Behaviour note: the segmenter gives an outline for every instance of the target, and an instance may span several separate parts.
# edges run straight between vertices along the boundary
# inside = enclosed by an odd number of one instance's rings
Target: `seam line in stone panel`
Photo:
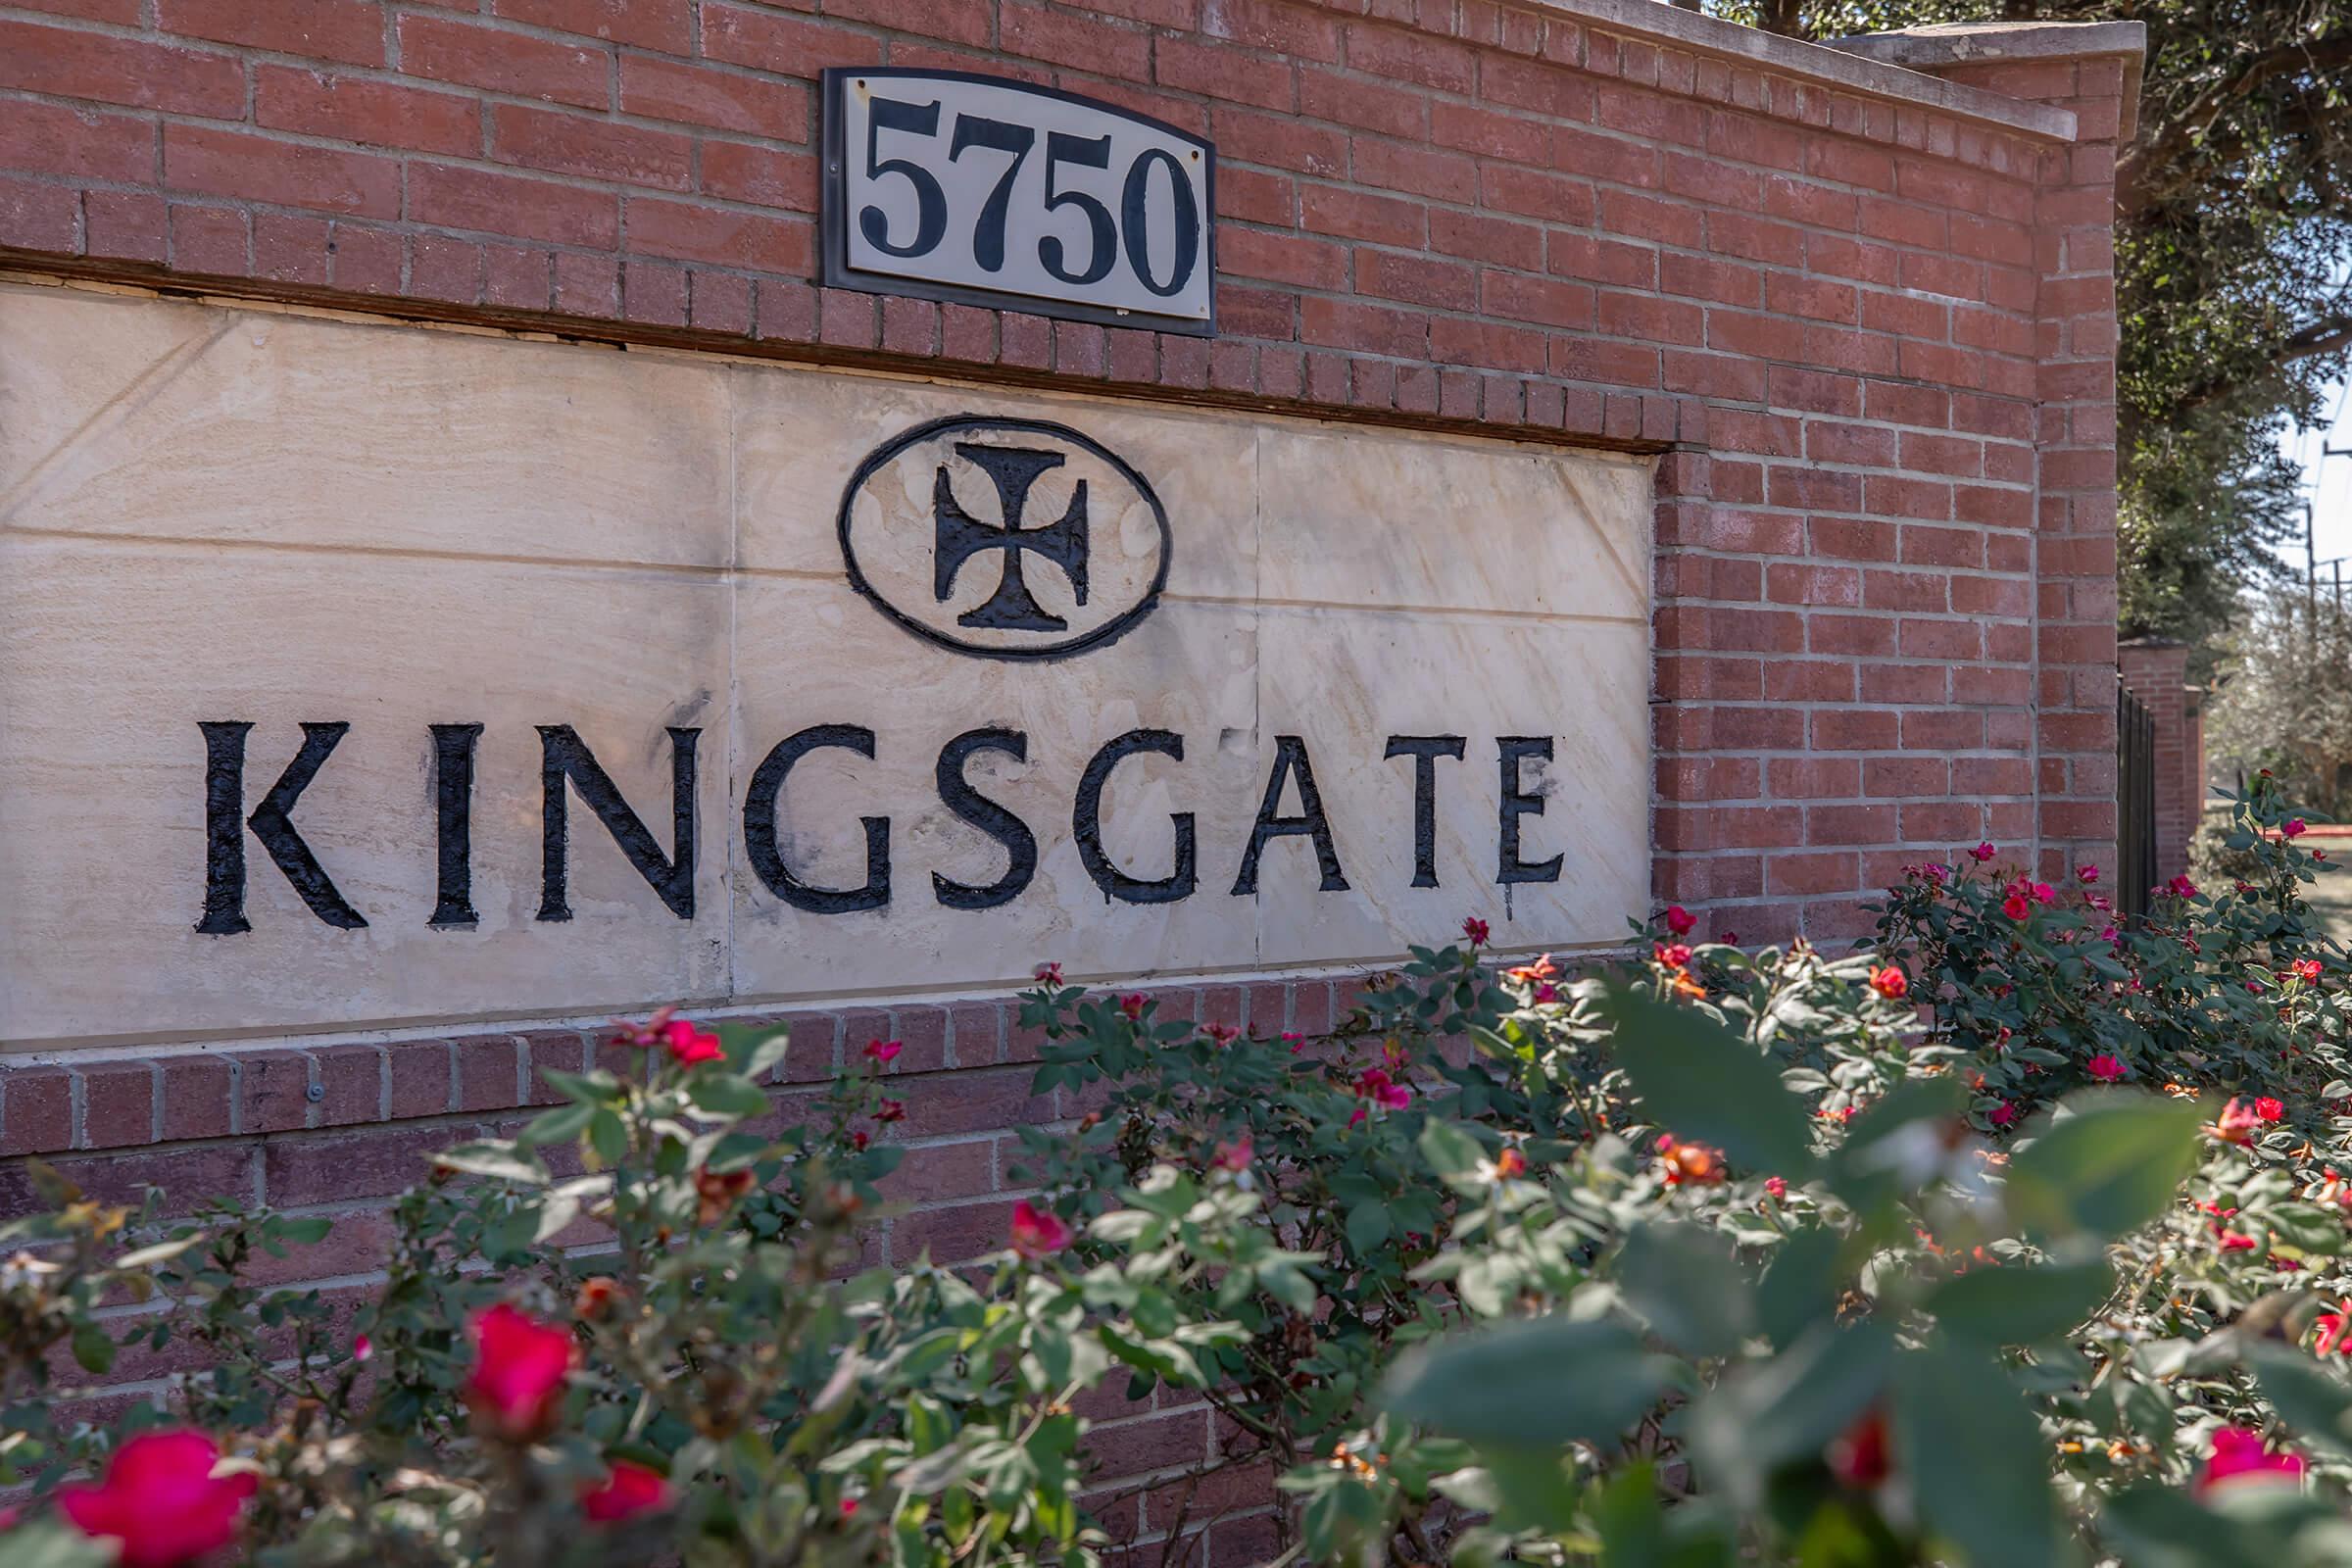
[[[192,366],[237,323],[232,312],[210,334],[195,330],[135,375],[55,446],[26,468],[21,478],[0,499],[0,526],[37,495],[44,477],[90,442],[115,429]]]
[[[735,373],[721,377],[727,409],[728,462],[728,541],[726,554],[727,658],[727,803],[738,801],[743,769],[742,688],[740,666],[741,530],[740,410],[738,383],[743,372],[738,367]],[[724,832],[721,887],[725,902],[722,937],[726,996],[734,998],[740,985],[736,927],[736,832]]]
[[[175,548],[204,555],[241,551],[307,556],[347,556],[452,564],[647,573],[713,578],[723,583],[747,577],[834,584],[842,580],[839,572],[808,568],[712,565],[417,549],[359,544],[317,544],[275,540],[224,539],[60,528],[7,526],[10,535],[93,547]],[[1643,622],[1644,616],[1514,610],[1493,607],[1363,603],[1302,599],[1246,599],[1239,596],[1162,593],[1161,603],[1265,610],[1327,611],[1366,614],[1443,614],[1514,621],[1632,625]],[[730,612],[730,653],[740,620]]]

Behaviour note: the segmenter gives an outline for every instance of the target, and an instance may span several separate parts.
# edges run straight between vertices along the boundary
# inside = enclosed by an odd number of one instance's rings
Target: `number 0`
[[[1157,297],[1170,298],[1182,290],[1198,264],[1200,234],[1200,212],[1185,172],[1173,154],[1161,148],[1153,148],[1141,155],[1130,168],[1121,193],[1123,243],[1130,266],[1145,288]],[[1155,162],[1164,163],[1168,171],[1174,230],[1174,264],[1171,278],[1163,286],[1151,272],[1148,228],[1150,172]]]

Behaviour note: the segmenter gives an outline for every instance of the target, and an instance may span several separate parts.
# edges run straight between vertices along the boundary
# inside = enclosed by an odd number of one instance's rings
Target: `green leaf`
[[[2292,1488],[2259,1486],[2227,1490],[2227,1510],[2204,1506],[2175,1489],[2145,1482],[2109,1498],[2097,1522],[2104,1544],[2121,1550],[2133,1568],[2279,1568],[2291,1562],[2323,1560],[2298,1553],[2294,1543],[2297,1527],[2311,1522],[2312,1509],[2326,1513],[2325,1503],[2298,1496]]]
[[[1639,1226],[1626,1242],[1618,1260],[1618,1279],[1628,1300],[1659,1336],[1688,1354],[1710,1357],[1729,1355],[1756,1331],[1756,1310],[1750,1284],[1738,1262],[1731,1244],[1718,1234],[1687,1223],[1651,1223]]]
[[[47,1518],[37,1517],[10,1531],[5,1538],[7,1568],[109,1568],[116,1562],[119,1543],[111,1544]]]
[[[756,1081],[763,1077],[786,1058],[789,1040],[788,1031],[765,1025],[722,1024],[716,1028],[731,1071]]]
[[[1829,1319],[1836,1310],[1841,1287],[1842,1241],[1838,1234],[1822,1226],[1795,1232],[1781,1243],[1759,1285],[1756,1301],[1759,1325],[1776,1346],[1787,1348],[1815,1324]]]
[[[588,1130],[590,1143],[598,1158],[608,1165],[616,1164],[628,1154],[629,1141],[627,1127],[619,1115],[609,1108],[599,1110],[591,1119]]]
[[[445,1169],[530,1184],[541,1184],[551,1180],[550,1173],[536,1158],[506,1143],[476,1142],[447,1150],[433,1157],[433,1164]]]
[[[1733,1162],[1746,1169],[1799,1180],[1812,1169],[1810,1123],[1803,1102],[1783,1089],[1777,1063],[1691,1008],[1669,1005],[1624,991],[1605,998],[1603,1007],[1618,1026],[1617,1054],[1650,1117],[1677,1137],[1719,1146]]]
[[[594,1102],[574,1102],[542,1113],[525,1126],[517,1136],[520,1143],[533,1146],[565,1143],[579,1136],[599,1108]]]
[[[2266,1396],[2282,1419],[2306,1439],[2346,1455],[2352,1455],[2352,1385],[2301,1349],[2260,1341],[2249,1348],[2245,1356]]]
[[[1982,1354],[1941,1347],[1898,1353],[1894,1361],[1895,1424],[1903,1471],[1911,1482],[1922,1516],[1937,1535],[1960,1547],[1966,1561],[1982,1568],[2063,1562],[2071,1558],[2051,1491],[2046,1460],[2048,1446],[2031,1409],[1994,1361]]]
[[[2346,1243],[2345,1224],[2339,1212],[2302,1203],[2285,1203],[2264,1210],[2254,1217],[2271,1230],[2276,1240],[2284,1242],[2305,1253],[2331,1255],[2344,1250]]]
[[[1931,1293],[1925,1305],[1951,1335],[1987,1347],[2032,1345],[2079,1327],[2114,1288],[2114,1270],[2104,1259],[2073,1265],[1979,1267],[1949,1280]]]
[[[1575,1321],[1553,1314],[1469,1332],[1412,1348],[1399,1358],[1382,1392],[1382,1404],[1396,1415],[1479,1445],[1553,1447],[1572,1441],[1610,1439],[1649,1409],[1668,1386],[1673,1364],[1668,1358],[1643,1351],[1630,1329],[1612,1321]]]
[[[1488,1184],[1490,1162],[1484,1147],[1472,1133],[1458,1123],[1432,1119],[1416,1141],[1421,1153],[1442,1181],[1464,1194],[1481,1192]]]
[[[71,1341],[73,1353],[77,1364],[92,1375],[103,1375],[111,1369],[115,1361],[118,1347],[102,1326],[94,1322],[82,1321],[74,1325]]]
[[[1891,1365],[1894,1346],[1889,1332],[1873,1324],[1845,1330],[1825,1319],[1794,1342],[1783,1354],[1751,1364],[1729,1376],[1699,1401],[1691,1417],[1692,1441],[1703,1471],[1726,1490],[1738,1506],[1752,1509],[1761,1502],[1766,1478],[1785,1464],[1814,1458],[1880,1396]]]
[[[760,1115],[770,1107],[765,1092],[750,1079],[733,1073],[710,1071],[695,1075],[689,1082],[689,1097],[698,1107],[712,1114],[741,1117]]]
[[[2159,1098],[2101,1091],[2068,1102],[2075,1113],[2062,1117],[2013,1157],[2005,1193],[2009,1211],[2031,1232],[2043,1235],[2088,1234],[2102,1238],[2116,1237],[2155,1217],[2170,1204],[2194,1163],[2197,1148],[2198,1110],[2192,1105]]]
[[[1377,1201],[1363,1201],[1355,1204],[1348,1212],[1345,1223],[1346,1235],[1349,1247],[1359,1254],[1369,1253],[1387,1240],[1391,1230],[1390,1216],[1385,1205]]]

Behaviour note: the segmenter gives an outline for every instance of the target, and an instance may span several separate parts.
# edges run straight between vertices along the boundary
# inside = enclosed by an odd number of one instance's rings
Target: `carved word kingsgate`
[[[351,930],[368,924],[338,888],[292,819],[293,809],[351,726],[344,722],[303,722],[303,746],[250,811],[245,808],[248,720],[201,723],[207,759],[205,897],[197,931],[218,936],[247,932],[248,833],[320,922]],[[671,827],[666,851],[570,725],[537,725],[541,756],[542,872],[537,921],[569,921],[570,800],[575,792],[664,906],[680,920],[696,918],[698,729],[670,727]],[[833,747],[872,760],[880,743],[871,728],[823,723],[799,730],[769,750],[751,778],[741,811],[746,861],[768,892],[794,909],[821,915],[886,908],[894,899],[891,817],[861,814],[866,873],[855,886],[817,886],[788,864],[778,827],[778,801],[792,768],[811,753]],[[1186,759],[1182,735],[1140,728],[1103,743],[1085,762],[1072,797],[1070,829],[1084,867],[1105,899],[1144,906],[1185,900],[1199,889],[1200,857],[1195,812],[1170,812],[1171,869],[1164,877],[1138,877],[1117,864],[1102,843],[1102,796],[1113,772],[1132,758]],[[956,735],[940,748],[935,766],[937,793],[945,808],[1002,848],[1006,866],[993,882],[976,886],[931,872],[931,898],[948,908],[993,908],[1018,899],[1037,873],[1040,844],[1033,826],[969,782],[965,763],[988,751],[1026,762],[1030,738],[1018,730],[986,727]],[[479,723],[430,724],[436,896],[427,925],[472,927],[472,814]],[[1303,739],[1280,735],[1262,799],[1228,892],[1240,898],[1256,894],[1263,852],[1277,838],[1300,836],[1312,847],[1322,893],[1349,889]],[[1531,860],[1522,852],[1523,822],[1545,810],[1540,783],[1529,767],[1553,758],[1551,737],[1502,736],[1494,741],[1500,783],[1494,880],[1500,885],[1558,882],[1564,857]],[[1383,757],[1412,760],[1413,888],[1440,886],[1436,832],[1440,760],[1466,759],[1468,740],[1460,735],[1389,736]]]
[[[1167,579],[1172,541],[1165,511],[1143,474],[1087,435],[1049,421],[962,416],[919,425],[881,445],[855,470],[841,502],[837,526],[847,578],[894,625],[956,656],[1008,661],[1062,659],[1103,647],[1150,616]],[[248,810],[247,747],[253,720],[200,721],[205,751],[206,871],[200,933],[226,935],[248,932],[249,834],[320,922],[347,930],[367,926],[292,820],[296,806],[351,727],[347,722],[303,722],[301,749]],[[569,921],[570,802],[575,793],[666,908],[680,920],[696,917],[698,728],[669,727],[671,827],[666,851],[571,725],[538,725],[542,861],[537,921]],[[823,885],[789,864],[778,810],[789,774],[809,754],[831,749],[877,760],[882,743],[872,728],[844,722],[809,725],[774,744],[751,775],[740,811],[745,860],[765,890],[792,908],[818,915],[884,909],[894,901],[891,817],[861,814],[865,875],[857,885]],[[1119,865],[1102,842],[1102,796],[1117,768],[1185,760],[1185,737],[1163,728],[1135,728],[1101,745],[1077,771],[1069,829],[1083,867],[1107,901],[1155,906],[1191,898],[1201,875],[1195,812],[1171,812],[1169,873],[1143,877]],[[1032,824],[971,783],[966,764],[984,753],[1029,761],[1030,736],[1012,727],[981,727],[949,738],[935,756],[934,782],[941,806],[1003,851],[1004,872],[984,885],[930,872],[931,898],[949,909],[987,910],[1016,900],[1037,876],[1040,841]],[[472,825],[480,721],[429,724],[436,891],[429,926],[474,926]],[[1266,845],[1296,835],[1311,845],[1322,893],[1349,888],[1303,737],[1277,734],[1263,794],[1229,889],[1233,897],[1255,895]],[[1498,779],[1494,880],[1500,885],[1558,882],[1564,858],[1531,858],[1522,853],[1523,820],[1545,809],[1539,765],[1554,757],[1551,736],[1494,736]],[[1439,887],[1436,828],[1441,760],[1467,760],[1470,740],[1461,734],[1389,735],[1382,759],[1412,760],[1410,819],[1414,888]]]

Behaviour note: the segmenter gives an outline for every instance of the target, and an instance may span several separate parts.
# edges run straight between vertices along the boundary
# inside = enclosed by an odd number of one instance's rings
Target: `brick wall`
[[[2109,187],[2128,52],[1949,63],[1951,82],[1630,0],[1505,6],[1478,0],[1132,0],[1087,9],[1005,0],[314,0],[258,8],[220,0],[54,0],[0,10],[0,245],[22,263],[394,308],[834,360],[944,363],[996,374],[1664,450],[1657,571],[1657,890],[1753,931],[1852,932],[1857,899],[1925,848],[1991,838],[2061,868],[2112,840],[2113,335]],[[1168,336],[812,287],[816,70],[832,62],[979,68],[1101,95],[1217,140],[1221,337]],[[2071,46],[2123,50],[2110,26]]]
[[[1659,452],[1654,700],[1656,892],[1751,940],[1859,931],[1861,899],[1911,860],[1988,838],[2057,875],[2113,850],[2114,509],[2111,172],[2136,69],[2136,25],[2014,32],[1993,56],[1942,36],[1836,51],[1766,38],[1648,0],[1110,0],[1086,8],[1021,0],[42,0],[0,7],[0,264],[31,271],[826,363],[868,365]],[[943,66],[1017,75],[1130,105],[1216,140],[1220,337],[1168,336],[814,287],[815,73],[830,63]],[[589,1049],[577,1032],[425,1041],[282,1042],[23,1062],[0,1076],[0,1153],[63,1150],[79,1177],[112,1192],[144,1180],[362,1211],[432,1144],[516,1111],[534,1066]],[[916,1112],[890,1256],[919,1236],[950,1256],[1000,1236],[1005,1123],[1068,1111],[1032,1101],[1002,1004],[813,1018],[824,1051],[885,1031],[906,1037],[935,1118]],[[1188,989],[1189,1004],[1271,1031],[1320,1025],[1335,1000],[1320,982]]]

